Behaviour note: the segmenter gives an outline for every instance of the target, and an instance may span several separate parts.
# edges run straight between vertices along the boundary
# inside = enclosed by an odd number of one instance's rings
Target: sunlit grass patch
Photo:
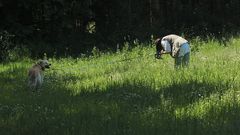
[[[228,46],[222,46],[216,41],[212,40],[208,42],[193,42],[193,46],[198,43],[198,50],[194,50],[191,55],[190,67],[185,69],[177,70],[174,69],[174,60],[168,55],[164,55],[162,60],[158,60],[154,59],[155,48],[150,45],[145,47],[140,44],[132,48],[126,48],[115,53],[100,53],[88,58],[49,58],[49,61],[53,66],[45,71],[44,83],[39,92],[34,92],[27,87],[27,71],[36,61],[28,59],[0,65],[0,134],[105,134],[170,134],[219,134],[226,135],[230,130],[234,134],[240,133],[236,127],[240,124],[238,120],[240,117],[239,112],[240,96],[240,72],[239,74],[240,61],[239,57],[240,51],[240,40],[233,38]]]

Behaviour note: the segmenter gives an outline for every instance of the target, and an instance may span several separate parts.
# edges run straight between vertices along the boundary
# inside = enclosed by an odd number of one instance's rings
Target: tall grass
[[[240,66],[240,38],[235,38],[225,47],[221,46],[217,41],[211,40],[207,42],[193,41],[192,46],[194,51],[191,56],[190,68],[174,71],[173,60],[167,54],[162,61],[154,59],[154,47],[150,45],[138,45],[130,50],[126,48],[116,53],[99,53],[93,57],[76,59],[70,58],[57,59],[53,58],[49,59],[53,66],[45,72],[44,84],[39,92],[34,92],[27,87],[27,71],[34,61],[30,59],[26,59],[21,61],[0,65],[0,135],[47,134],[51,135],[56,134],[70,135],[79,134],[88,134],[107,135],[121,134],[142,135],[140,134],[188,135],[197,134],[195,135],[216,134],[220,135],[233,134],[239,134],[240,118],[240,84],[240,74],[238,70]]]

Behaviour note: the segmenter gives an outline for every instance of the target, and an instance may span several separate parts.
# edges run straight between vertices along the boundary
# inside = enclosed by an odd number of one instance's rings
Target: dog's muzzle
[[[50,68],[51,64],[49,64],[44,67],[46,68]]]

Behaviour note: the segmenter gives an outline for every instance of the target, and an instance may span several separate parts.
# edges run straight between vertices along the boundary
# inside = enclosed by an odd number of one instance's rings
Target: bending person
[[[179,36],[174,34],[170,34],[170,35],[165,36],[162,38],[157,38],[159,39],[155,40],[156,48],[156,58],[161,58],[161,55],[164,54],[170,54],[175,60],[175,68],[183,67],[187,67],[189,66],[190,56],[190,46],[187,40],[182,37]]]

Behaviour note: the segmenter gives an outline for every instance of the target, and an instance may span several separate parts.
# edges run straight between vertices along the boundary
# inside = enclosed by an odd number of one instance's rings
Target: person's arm
[[[171,54],[171,52],[167,52],[162,50],[160,53],[161,54]]]

